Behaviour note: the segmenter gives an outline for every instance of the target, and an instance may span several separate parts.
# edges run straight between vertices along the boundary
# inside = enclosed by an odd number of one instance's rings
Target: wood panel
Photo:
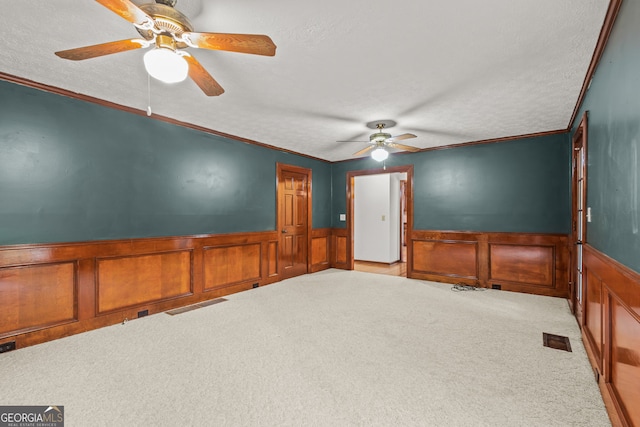
[[[583,286],[584,292],[583,296],[584,300],[582,304],[584,308],[585,320],[583,327],[588,340],[592,348],[600,372],[602,372],[602,351],[604,344],[603,327],[603,308],[602,283],[600,278],[588,268],[584,270]]]
[[[260,243],[253,243],[230,246],[208,247],[203,247],[204,255],[204,290],[207,291],[240,283],[252,281],[259,282],[261,277],[261,247]]]
[[[330,268],[331,266],[331,228],[324,228],[322,229],[314,229],[312,232],[311,255],[310,253],[311,263],[311,272],[315,272]]]
[[[411,265],[407,267],[409,277],[413,278],[451,283],[464,283],[484,287],[498,286],[503,290],[513,291],[560,297],[568,297],[569,238],[565,235],[522,233],[497,233],[421,230],[412,232],[410,239],[412,254],[408,260]]]
[[[329,255],[327,250],[329,246],[328,243],[328,236],[322,237],[316,237],[312,238],[312,254],[311,261],[313,265],[323,264],[327,264],[329,261]]]
[[[350,240],[347,236],[347,230],[343,228],[333,228],[331,231],[331,265],[333,268],[344,269],[350,269],[348,257],[348,245]]]
[[[14,332],[21,332],[34,330],[70,322],[76,320],[76,269],[74,263],[65,263],[18,267],[0,268],[0,338]]]
[[[273,277],[278,276],[278,241],[268,241],[267,244],[267,274],[266,272],[267,277]]]
[[[192,270],[191,251],[180,251],[167,253],[130,256],[132,257],[102,258],[97,258],[97,305],[99,314],[161,300],[191,294]]]
[[[347,250],[347,238],[343,236],[336,236],[336,262],[339,264],[343,264],[347,263],[347,255],[346,257]]]
[[[471,241],[448,241],[426,240],[413,241],[413,268],[414,274],[420,274],[432,276],[444,276],[454,278],[462,278],[478,280],[478,243]]]
[[[537,286],[553,287],[554,282],[555,258],[554,246],[515,245],[495,244],[489,244],[489,280],[506,282],[525,283]]]
[[[610,368],[611,372],[610,379],[611,386],[618,400],[625,419],[635,420],[634,425],[640,421],[640,319],[636,318],[617,298],[612,298],[610,307],[611,313],[611,343]]]
[[[614,425],[640,426],[640,348],[640,273],[634,271],[603,254],[589,245],[584,245],[583,267],[587,277],[583,283],[584,313],[581,324],[585,345],[592,365],[599,374],[599,384],[606,405]]]

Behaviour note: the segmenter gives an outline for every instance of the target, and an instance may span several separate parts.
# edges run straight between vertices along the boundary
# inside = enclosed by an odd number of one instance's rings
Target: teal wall
[[[83,241],[106,239],[276,230],[276,194],[275,179],[277,162],[311,168],[313,175],[313,227],[330,227],[331,183],[331,167],[330,163],[252,145],[86,102],[0,81],[0,245],[30,243]]]
[[[368,158],[333,164],[228,139],[109,108],[5,82],[0,81],[0,217],[0,244],[34,243],[275,230],[275,183],[276,161],[313,169],[313,228],[345,227],[338,214],[346,212],[346,171],[379,168],[380,164]],[[548,136],[406,154],[392,155],[387,161],[388,166],[414,164],[414,229],[424,229],[556,233],[570,233],[570,139],[567,133]]]
[[[569,134],[557,134],[547,136],[421,152],[417,153],[393,155],[386,161],[387,166],[414,165],[414,230],[443,230],[501,232],[569,233],[571,212],[570,194],[571,151]],[[382,167],[379,163],[368,158],[332,164],[333,188],[333,205],[332,221],[333,227],[345,227],[347,223],[339,221],[339,213],[346,213],[346,175],[347,171]]]
[[[587,205],[591,207],[593,220],[587,227],[587,242],[602,252],[640,273],[640,75],[640,2],[636,0],[624,0],[615,23],[610,37],[591,84],[573,127],[577,126],[584,111],[588,109],[588,148]]]

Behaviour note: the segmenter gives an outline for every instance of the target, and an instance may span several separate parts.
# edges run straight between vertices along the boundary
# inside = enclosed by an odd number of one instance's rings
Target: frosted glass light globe
[[[184,58],[168,48],[156,48],[147,52],[143,58],[146,70],[154,78],[167,83],[176,83],[185,80],[188,74],[188,64]]]
[[[371,157],[375,160],[379,162],[380,162],[388,158],[389,153],[384,149],[382,148],[377,148],[371,153]]]

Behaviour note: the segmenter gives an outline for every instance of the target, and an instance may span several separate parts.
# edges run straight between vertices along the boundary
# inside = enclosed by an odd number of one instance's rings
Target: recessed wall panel
[[[97,259],[98,283],[98,312],[102,313],[142,304],[189,294],[191,290],[191,250],[174,252],[114,258]]]
[[[506,244],[489,244],[490,268],[490,280],[513,282],[550,287],[554,286],[555,255],[553,246],[522,245]]]
[[[342,264],[347,262],[347,238],[342,236],[336,236],[336,262]]]
[[[611,302],[611,382],[627,418],[631,420],[640,420],[640,319],[634,316],[616,299],[612,297]]]
[[[278,241],[272,241],[268,243],[268,271],[267,273],[269,277],[278,275]]]
[[[208,290],[223,287],[242,282],[252,280],[260,281],[261,252],[259,243],[247,244],[218,247],[210,247],[204,248],[204,289]]]
[[[422,273],[445,276],[470,278],[477,279],[478,275],[477,246],[477,242],[447,241],[430,241],[413,241],[413,247],[414,271]]]
[[[312,239],[312,248],[311,246],[312,257],[311,261],[312,265],[328,263],[329,262],[328,249],[328,237],[318,237]]]
[[[0,268],[0,336],[9,334],[16,331],[33,330],[75,320],[76,282],[75,263],[65,263],[4,268]]]

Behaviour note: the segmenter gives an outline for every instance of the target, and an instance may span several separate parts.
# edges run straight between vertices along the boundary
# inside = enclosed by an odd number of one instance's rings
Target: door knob
[[[287,230],[286,229],[282,229],[281,233],[282,232],[283,233],[287,233]]]

